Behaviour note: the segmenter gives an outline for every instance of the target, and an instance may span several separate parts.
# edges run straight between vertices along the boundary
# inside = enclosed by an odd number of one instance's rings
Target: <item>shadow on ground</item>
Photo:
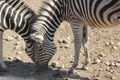
[[[64,70],[62,70],[59,68],[58,68],[55,70],[49,70],[42,72],[36,72],[36,67],[34,63],[23,63],[25,62],[14,60],[16,61],[9,62],[11,61],[5,61],[6,65],[7,63],[8,68],[8,72],[0,72],[0,80],[66,80],[70,78],[70,79],[77,80],[89,80],[89,79],[85,77],[81,77],[78,75],[72,74],[68,74],[68,72]]]

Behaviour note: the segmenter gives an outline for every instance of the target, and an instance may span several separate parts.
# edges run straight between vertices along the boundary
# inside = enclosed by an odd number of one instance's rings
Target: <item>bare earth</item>
[[[74,51],[73,37],[70,25],[68,23],[64,22],[59,28],[56,33],[55,36],[55,41],[57,48],[57,52],[54,56],[52,60],[50,61],[50,65],[52,62],[55,67],[53,70],[49,70],[41,73],[35,73],[35,68],[36,70],[35,64],[29,59],[24,50],[25,46],[25,44],[22,38],[15,33],[11,31],[6,31],[4,34],[4,40],[3,38],[4,46],[3,53],[4,57],[3,57],[5,62],[9,68],[9,72],[3,73],[0,72],[0,80],[120,80],[120,33],[120,26],[115,27],[111,28],[105,28],[97,29],[89,28],[89,52],[91,61],[89,65],[87,70],[81,70],[81,68],[84,62],[84,52],[82,48],[80,54],[79,64],[77,68],[74,72],[74,74],[68,75],[67,72],[70,67],[72,64],[73,63]],[[38,13],[40,7],[43,0],[22,0],[27,4],[37,13]]]

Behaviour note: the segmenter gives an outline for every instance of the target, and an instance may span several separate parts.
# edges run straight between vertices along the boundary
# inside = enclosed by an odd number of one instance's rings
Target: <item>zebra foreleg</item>
[[[81,47],[82,40],[83,34],[82,36],[83,32],[83,26],[74,24],[73,23],[72,27],[74,38],[74,43],[75,51],[75,55],[73,64],[70,69],[69,72],[70,73],[72,73],[75,67],[76,68],[78,65],[79,59],[79,55]]]
[[[7,71],[7,67],[3,61],[2,54],[3,44],[2,40],[3,36],[3,32],[1,30],[0,33],[0,71],[2,72],[6,72]]]
[[[85,63],[83,65],[82,69],[86,70],[88,67],[87,66],[90,61],[90,58],[88,50],[88,30],[86,25],[83,29],[83,38],[82,42],[85,55]]]

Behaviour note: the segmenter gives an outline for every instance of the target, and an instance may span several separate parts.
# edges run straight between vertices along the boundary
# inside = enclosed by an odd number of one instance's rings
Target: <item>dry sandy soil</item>
[[[55,63],[56,65],[54,69],[53,70],[49,70],[38,74],[39,73],[35,73],[35,70],[36,68],[33,62],[29,59],[24,50],[25,46],[25,44],[21,37],[19,36],[15,33],[11,31],[6,31],[4,34],[4,40],[3,38],[4,46],[3,52],[4,56],[4,60],[7,65],[9,68],[9,72],[4,73],[0,73],[0,80],[94,80],[120,80],[120,33],[120,26],[112,28],[101,29],[97,29],[89,28],[89,52],[91,61],[89,65],[88,66],[88,70],[81,70],[81,68],[84,62],[84,52],[82,48],[81,51],[81,52],[79,64],[77,68],[74,72],[74,74],[68,75],[67,72],[70,67],[72,64],[73,63],[74,51],[73,37],[70,25],[68,23],[64,22],[59,28],[56,33],[55,36],[55,42],[57,47],[57,51],[50,63]],[[37,14],[42,3],[41,0],[22,0],[28,5],[29,5]],[[66,41],[66,43],[60,43],[61,39],[62,40]]]

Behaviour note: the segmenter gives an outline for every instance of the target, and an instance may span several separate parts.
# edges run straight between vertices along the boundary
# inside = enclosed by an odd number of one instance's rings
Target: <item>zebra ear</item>
[[[36,34],[32,34],[30,35],[31,39],[32,39],[36,41],[39,41],[40,42],[44,40],[44,37],[42,35]]]

